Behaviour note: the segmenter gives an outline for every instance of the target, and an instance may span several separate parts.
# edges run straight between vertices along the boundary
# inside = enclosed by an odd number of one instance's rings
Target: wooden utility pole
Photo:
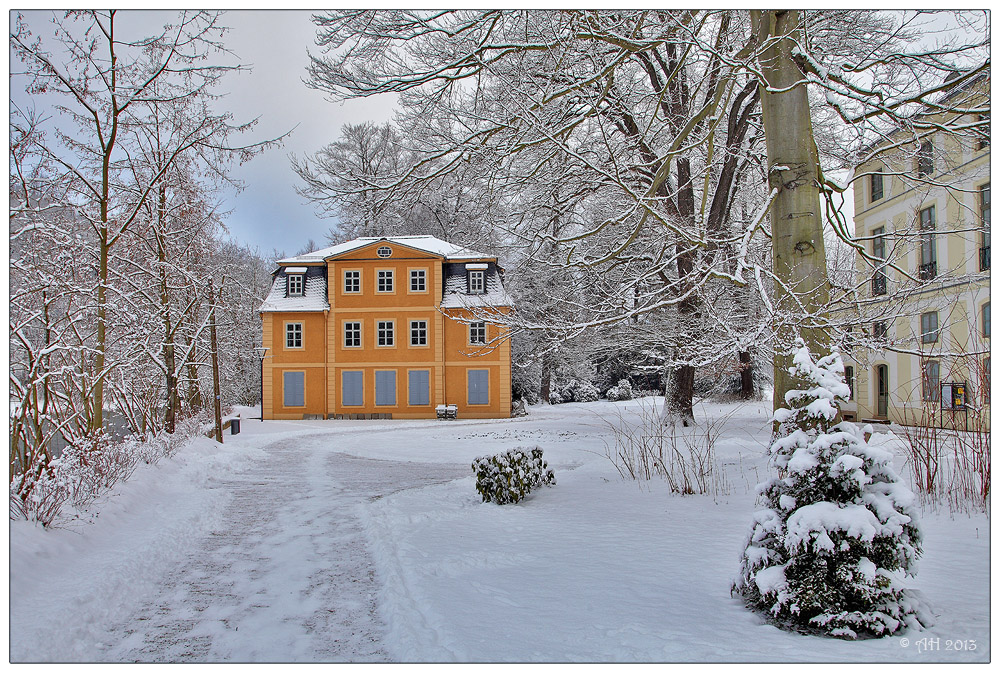
[[[763,79],[760,83],[761,103],[767,150],[769,188],[778,190],[770,211],[773,253],[775,328],[778,338],[774,364],[774,409],[785,406],[784,396],[792,384],[787,369],[792,361],[786,350],[792,346],[794,336],[801,336],[809,348],[818,358],[829,350],[828,336],[823,328],[816,326],[817,318],[829,302],[829,291],[823,235],[823,219],[820,204],[820,172],[818,152],[812,132],[807,87],[793,54],[794,47],[804,48],[800,13],[795,10],[753,10],[751,14],[755,42],[759,50],[758,63]]]
[[[209,294],[211,303],[210,308],[210,334],[212,357],[214,404],[215,426],[215,438],[219,443],[223,443],[222,432],[219,363],[216,322],[216,297],[212,281],[210,279],[209,288]]]

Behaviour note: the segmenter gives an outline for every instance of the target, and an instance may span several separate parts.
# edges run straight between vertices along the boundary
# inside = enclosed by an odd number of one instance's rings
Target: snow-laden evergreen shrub
[[[607,391],[607,399],[611,401],[620,401],[633,399],[634,395],[633,389],[629,379],[622,379],[614,386]]]
[[[593,402],[600,400],[600,394],[598,388],[589,381],[583,380],[579,380],[574,382],[572,389],[573,402]]]
[[[597,387],[589,381],[581,379],[574,379],[567,384],[550,393],[550,404],[554,404],[574,402],[592,402],[600,399],[600,393]]]
[[[886,636],[904,627],[917,627],[929,621],[917,596],[905,586],[905,578],[915,572],[914,564],[922,549],[913,496],[892,467],[892,454],[866,443],[864,432],[852,423],[835,423],[838,413],[837,400],[846,401],[849,393],[840,356],[836,353],[814,362],[808,349],[799,341],[790,371],[801,387],[786,393],[787,406],[774,414],[779,429],[769,451],[782,476],[757,487],[765,507],[756,513],[734,588],[752,609],[765,613],[780,626],[846,638]]]
[[[543,485],[550,486],[555,484],[554,474],[542,457],[542,449],[538,447],[528,450],[519,447],[496,455],[476,458],[471,465],[477,477],[476,488],[485,502],[493,502],[497,504],[517,503],[533,489]]]

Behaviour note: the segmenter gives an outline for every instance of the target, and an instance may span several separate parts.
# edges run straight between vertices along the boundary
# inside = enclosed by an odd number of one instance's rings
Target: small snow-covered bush
[[[600,394],[598,388],[590,381],[576,381],[572,390],[573,394],[573,401],[578,402],[592,402],[600,400]]]
[[[543,485],[550,486],[556,484],[553,472],[542,458],[542,449],[537,447],[528,451],[519,447],[496,455],[478,458],[473,461],[472,468],[477,478],[476,487],[485,502],[493,502],[497,504],[507,504],[519,502],[533,489]]]
[[[787,408],[777,410],[774,420],[780,425],[769,451],[782,476],[757,487],[765,507],[756,512],[733,591],[741,595],[750,608],[766,614],[780,626],[845,638],[886,636],[906,627],[917,627],[929,621],[919,599],[904,583],[921,551],[921,537],[916,518],[914,494],[902,483],[892,465],[892,454],[867,443],[864,432],[852,423],[834,423],[838,415],[837,400],[845,401],[849,393],[840,356],[836,353],[814,362],[808,349],[799,341],[790,371],[801,387],[786,393]]]
[[[611,401],[621,401],[633,399],[634,395],[633,389],[629,379],[622,379],[614,386],[607,391],[607,399]]]
[[[556,391],[550,393],[550,404],[554,404],[574,402],[592,402],[600,399],[600,393],[597,387],[587,380],[575,379],[570,382]]]

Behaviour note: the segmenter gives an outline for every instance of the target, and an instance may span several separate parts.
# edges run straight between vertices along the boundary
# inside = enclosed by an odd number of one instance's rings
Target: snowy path
[[[182,563],[164,577],[144,608],[111,629],[106,641],[106,661],[385,661],[388,657],[380,643],[384,628],[376,614],[374,565],[356,512],[358,503],[399,490],[448,481],[469,474],[466,466],[371,460],[331,452],[331,436],[318,435],[264,447],[268,457],[246,472],[220,481],[216,486],[232,494],[221,523],[207,535],[192,540]]]

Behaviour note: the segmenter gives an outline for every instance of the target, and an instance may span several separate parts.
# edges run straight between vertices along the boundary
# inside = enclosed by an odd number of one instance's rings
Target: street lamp
[[[254,351],[260,363],[260,383],[261,397],[261,414],[260,419],[263,423],[263,409],[264,405],[263,394],[263,364],[268,348],[263,346],[259,347],[255,347]]]

